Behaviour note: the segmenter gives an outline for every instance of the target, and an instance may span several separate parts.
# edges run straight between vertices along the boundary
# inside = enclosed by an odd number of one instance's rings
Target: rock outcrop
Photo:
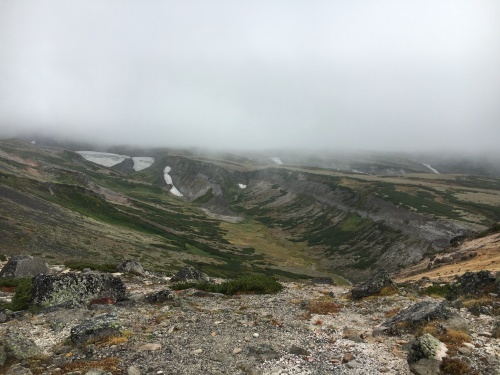
[[[458,278],[456,282],[451,287],[446,296],[446,300],[452,301],[461,297],[470,298],[476,298],[492,293],[500,294],[500,282],[492,272],[483,270],[478,272],[467,272]]]
[[[43,259],[27,255],[18,255],[12,257],[3,268],[0,272],[0,278],[4,277],[15,278],[31,277],[35,276],[39,274],[49,274],[49,268],[47,264]]]
[[[393,282],[386,270],[380,270],[372,276],[369,280],[362,284],[353,288],[351,291],[352,297],[355,301],[366,297],[379,294],[385,288],[389,288],[397,290],[396,286]]]
[[[385,332],[391,334],[397,334],[401,332],[409,331],[409,332],[413,331],[418,327],[430,321],[437,320],[446,320],[453,316],[452,312],[443,302],[437,302],[423,301],[409,307],[383,323],[375,329],[375,332]]]
[[[170,282],[210,282],[210,278],[205,274],[191,266],[186,266],[181,269],[178,273],[171,278]]]
[[[109,298],[115,301],[120,301],[125,299],[126,290],[122,280],[109,274],[95,273],[86,273],[82,274],[74,273],[70,273],[57,276],[40,275],[33,278],[32,303],[45,308],[50,307],[75,307],[89,304],[93,299]]]

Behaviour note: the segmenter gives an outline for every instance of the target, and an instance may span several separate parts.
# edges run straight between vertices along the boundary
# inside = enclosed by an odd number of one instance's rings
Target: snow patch
[[[244,184],[238,184],[239,188],[244,189],[248,186]]]
[[[155,159],[151,157],[132,157],[134,164],[133,168],[135,171],[139,171],[145,169],[149,167],[154,163]]]
[[[110,153],[103,152],[85,151],[75,151],[79,154],[84,158],[89,161],[103,166],[111,167],[122,162],[126,159],[130,158],[129,156]]]
[[[280,159],[279,157],[271,157],[271,159],[275,164],[282,165],[283,163]]]
[[[426,167],[432,171],[432,172],[436,174],[440,174],[439,172],[428,164],[422,163],[422,165]]]
[[[171,176],[169,174],[170,170],[171,172],[171,167],[167,166],[166,166],[164,170],[164,177],[165,181],[168,185],[172,185],[170,192],[175,195],[181,197],[183,197],[183,194],[179,192],[179,191],[173,184]]]

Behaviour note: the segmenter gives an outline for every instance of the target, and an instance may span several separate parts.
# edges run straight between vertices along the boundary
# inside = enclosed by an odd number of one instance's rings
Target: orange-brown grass
[[[378,295],[381,296],[388,296],[396,294],[398,294],[398,289],[393,287],[394,286],[387,286],[383,288],[382,289]]]
[[[107,372],[110,372],[114,375],[118,375],[122,373],[121,369],[119,367],[120,359],[117,357],[109,357],[101,360],[95,361],[76,361],[69,363],[60,366],[62,374],[66,373],[78,371],[87,371],[93,368],[98,368],[103,370]]]
[[[440,366],[440,369],[444,375],[479,375],[479,371],[473,371],[471,367],[466,363],[457,358],[444,357],[442,362]]]
[[[312,301],[308,304],[307,308],[311,315],[312,314],[316,314],[323,315],[334,314],[338,313],[344,306],[343,304],[326,301]]]

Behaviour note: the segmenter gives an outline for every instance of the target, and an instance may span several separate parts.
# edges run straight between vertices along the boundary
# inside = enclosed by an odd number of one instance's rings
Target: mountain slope
[[[185,264],[193,264],[213,275],[231,276],[244,272],[262,272],[291,277],[303,275],[341,275],[351,280],[360,280],[379,266],[394,271],[433,255],[448,247],[452,238],[483,230],[500,220],[500,180],[492,177],[419,173],[393,177],[340,172],[329,169],[274,164],[232,154],[206,154],[174,150],[143,150],[129,155],[154,158],[154,164],[136,172],[130,158],[110,168],[91,163],[72,151],[54,148],[46,149],[18,140],[2,140],[0,144],[0,190],[1,252],[8,254],[26,252],[68,261],[87,261],[116,263],[126,258],[137,258],[151,270],[169,272]],[[169,191],[174,185],[183,195],[182,199],[174,196]],[[164,180],[165,167],[170,167],[171,185]],[[405,168],[393,161],[394,168]]]

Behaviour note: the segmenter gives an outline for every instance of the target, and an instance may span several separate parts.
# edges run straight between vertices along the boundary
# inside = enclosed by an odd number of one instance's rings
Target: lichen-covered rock
[[[6,265],[2,269],[0,272],[0,278],[4,277],[15,278],[31,277],[35,276],[39,274],[49,274],[49,268],[46,262],[41,258],[34,257],[27,255],[17,255],[10,258]]]
[[[33,278],[32,303],[44,307],[66,307],[70,308],[82,306],[87,304],[94,299],[105,298],[110,298],[117,302],[125,299],[126,291],[125,286],[120,278],[114,277],[110,274],[96,273],[86,273],[82,274],[74,273],[69,273],[61,275],[55,276],[40,275]]]
[[[7,310],[1,307],[0,308],[0,323],[5,323],[9,318],[7,311]]]
[[[443,357],[445,357],[447,349],[443,343],[431,335],[427,333],[415,339],[411,346],[408,357],[408,363],[413,374],[422,375],[433,375],[441,373],[439,369]]]
[[[30,358],[41,356],[42,354],[41,350],[38,347],[32,340],[17,330],[12,328],[8,330],[3,338],[0,338],[0,345],[3,345],[5,349],[6,357],[9,358],[20,361],[26,360]]]
[[[164,289],[159,291],[151,293],[147,295],[146,294],[145,300],[150,303],[163,303],[169,301],[173,301],[175,298],[175,293],[170,290],[166,289]]]
[[[391,334],[397,334],[402,331],[411,331],[427,322],[435,320],[443,320],[448,319],[453,316],[452,311],[442,302],[423,301],[419,303],[415,304],[400,312],[398,314],[386,321],[376,328],[376,331],[380,331]]]
[[[500,281],[491,271],[481,271],[477,272],[468,272],[459,277],[455,283],[451,287],[446,295],[446,299],[452,301],[457,299],[460,297],[471,298],[475,298],[487,295],[490,293],[495,293],[500,294]]]
[[[95,341],[102,338],[120,335],[121,324],[115,314],[105,314],[86,321],[72,328],[70,334],[71,341],[76,344],[82,344],[91,341]]]
[[[351,290],[352,298],[356,300],[366,297],[379,294],[384,288],[394,288],[392,289],[397,290],[396,286],[393,282],[388,273],[384,270],[380,270],[375,274],[366,282],[360,285],[355,287]]]
[[[32,375],[32,373],[30,369],[24,367],[20,364],[16,364],[9,368],[9,369],[6,373],[6,375]]]
[[[4,366],[5,363],[7,358],[6,352],[4,344],[0,342],[0,367]]]
[[[126,260],[117,267],[118,271],[123,272],[132,273],[130,274],[139,275],[141,276],[145,274],[143,267],[138,261],[128,259],[130,260]]]
[[[205,274],[191,266],[186,266],[181,269],[178,273],[171,278],[170,282],[210,282],[210,278]]]

